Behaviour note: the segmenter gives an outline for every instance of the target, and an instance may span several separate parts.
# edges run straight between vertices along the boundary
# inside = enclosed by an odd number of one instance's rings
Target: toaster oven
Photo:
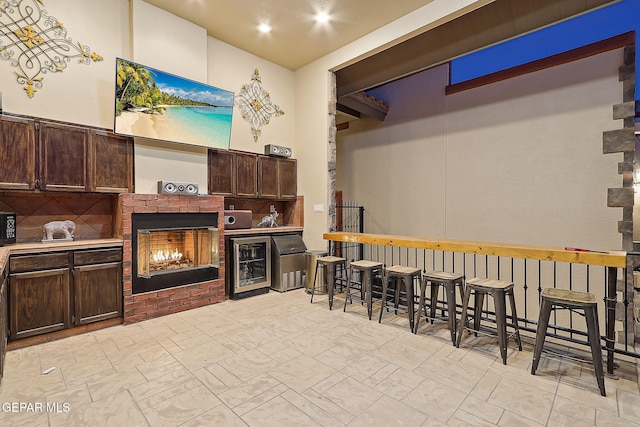
[[[0,212],[0,246],[8,244],[16,243],[16,214],[9,212]]]

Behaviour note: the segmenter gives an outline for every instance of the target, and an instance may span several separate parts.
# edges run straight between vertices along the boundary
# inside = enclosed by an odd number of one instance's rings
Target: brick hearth
[[[116,223],[117,235],[124,240],[123,251],[123,265],[124,323],[132,323],[219,302],[226,299],[224,278],[225,270],[224,232],[223,228],[224,220],[224,198],[220,196],[186,196],[128,193],[119,196]],[[219,213],[218,217],[220,258],[219,279],[134,295],[132,291],[132,228],[131,217],[133,213]]]

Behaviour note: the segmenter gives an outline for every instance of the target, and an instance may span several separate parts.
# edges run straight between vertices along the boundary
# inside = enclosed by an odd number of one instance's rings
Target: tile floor
[[[118,326],[8,353],[0,393],[0,425],[41,426],[285,426],[289,425],[354,426],[390,425],[427,426],[538,426],[621,426],[640,425],[640,397],[636,362],[619,360],[618,380],[606,379],[607,397],[600,397],[591,366],[563,358],[545,356],[535,377],[529,374],[532,344],[526,337],[522,353],[510,342],[508,366],[502,365],[494,338],[464,335],[460,350],[451,345],[446,323],[422,324],[418,336],[409,332],[406,317],[389,314],[381,323],[367,320],[366,311],[358,302],[343,312],[341,294],[336,297],[334,310],[329,311],[326,296],[316,297],[312,306],[303,288],[283,294],[275,292],[238,301],[230,301],[127,326]],[[41,372],[52,367],[56,369],[46,375]]]

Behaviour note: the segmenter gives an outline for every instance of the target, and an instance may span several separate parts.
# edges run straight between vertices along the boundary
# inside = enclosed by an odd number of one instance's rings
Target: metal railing
[[[358,258],[381,262],[386,266],[398,264],[417,267],[425,271],[445,271],[461,273],[468,277],[486,277],[513,282],[520,330],[535,333],[540,305],[540,296],[543,288],[550,287],[594,293],[601,303],[599,313],[600,327],[607,354],[607,369],[609,374],[613,374],[613,353],[640,358],[640,353],[635,349],[633,326],[633,302],[630,298],[634,285],[627,279],[626,256],[624,252],[607,254],[567,251],[563,249],[486,243],[410,238],[412,237],[349,233],[327,233],[324,238],[330,242],[333,250],[339,250],[344,245],[363,244],[362,257]],[[588,346],[585,322],[579,312],[567,311],[554,311],[547,330],[547,336],[571,343]],[[494,314],[491,299],[485,299],[483,310],[483,319],[492,321]],[[622,294],[622,302],[618,304],[618,293]],[[445,301],[437,301],[441,308]]]

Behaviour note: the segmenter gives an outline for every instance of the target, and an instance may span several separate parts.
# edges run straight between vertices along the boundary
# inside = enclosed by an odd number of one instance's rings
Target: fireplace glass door
[[[180,228],[178,229],[146,229],[138,230],[138,264],[137,273],[138,277],[149,278],[154,275],[179,271],[210,267],[219,267],[219,252],[218,248],[219,232],[217,228]]]

